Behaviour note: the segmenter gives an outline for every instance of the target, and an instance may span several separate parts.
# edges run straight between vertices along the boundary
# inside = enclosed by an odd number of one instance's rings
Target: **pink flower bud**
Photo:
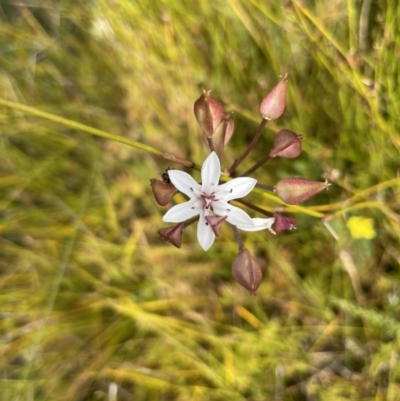
[[[296,229],[296,220],[297,219],[284,216],[277,212],[275,214],[274,212],[275,222],[275,231],[278,232],[283,232],[281,231]]]
[[[230,113],[224,115],[222,121],[217,128],[212,138],[213,147],[218,156],[221,157],[224,149],[230,140],[233,134],[234,130],[234,122],[232,118],[232,114]]]
[[[234,260],[232,266],[232,274],[236,282],[251,292],[249,293],[253,295],[260,285],[262,280],[262,272],[259,265],[246,248],[242,248],[237,256]]]
[[[285,74],[274,88],[268,94],[263,100],[261,104],[260,109],[263,118],[268,120],[275,119],[279,118],[282,114],[285,108],[286,102],[286,89],[288,78],[288,74]]]
[[[210,216],[205,216],[205,219],[210,226],[214,233],[217,237],[220,235],[221,227],[222,227],[222,223],[226,220],[228,216],[220,216],[208,215]]]
[[[269,155],[272,157],[295,158],[301,153],[301,143],[303,138],[302,135],[298,135],[293,132],[289,130],[283,129],[276,135],[273,146],[271,150]]]
[[[207,92],[203,90],[203,94],[195,101],[194,106],[194,113],[197,120],[202,130],[208,138],[212,137],[215,131],[221,122],[223,117],[224,110],[222,105],[214,98],[210,94],[211,91],[207,91]]]
[[[170,243],[176,247],[179,248],[181,247],[182,235],[182,233],[184,228],[184,224],[183,222],[171,227],[169,227],[163,228],[158,230],[158,234],[163,238],[163,240]]]
[[[279,181],[274,188],[274,192],[278,195],[279,198],[288,204],[298,204],[306,201],[324,189],[328,188],[331,184],[327,180],[324,182],[319,182],[308,180],[302,178],[296,177],[291,178],[286,178]]]
[[[158,180],[156,179],[150,179],[152,190],[156,200],[158,204],[162,206],[166,206],[171,201],[173,197],[178,191],[172,183]]]

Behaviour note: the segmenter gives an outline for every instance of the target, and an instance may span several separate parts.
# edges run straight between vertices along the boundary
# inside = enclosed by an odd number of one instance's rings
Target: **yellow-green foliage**
[[[21,1],[0,4],[0,399],[9,401],[82,400],[397,400],[400,389],[398,361],[400,232],[399,159],[400,140],[399,41],[400,10],[396,1],[290,0],[285,2],[259,0],[169,1],[165,0]],[[274,133],[286,127],[304,135],[302,155],[295,160],[272,160],[254,174],[261,184],[272,185],[283,177],[298,176],[315,180],[330,179],[332,187],[303,205],[286,207],[273,195],[257,190],[251,199],[268,211],[280,209],[298,219],[297,230],[273,236],[262,231],[243,238],[263,269],[265,279],[254,298],[233,281],[229,269],[238,249],[227,227],[207,254],[197,245],[195,227],[186,228],[181,250],[163,243],[156,233],[166,208],[156,205],[148,182],[167,167],[185,168],[159,156],[165,152],[201,164],[207,154],[191,108],[204,87],[234,113],[236,131],[224,157],[227,166],[243,151],[259,124],[259,103],[283,73],[290,73],[286,111],[281,118],[268,125],[259,144],[241,168],[248,168],[271,149]]]

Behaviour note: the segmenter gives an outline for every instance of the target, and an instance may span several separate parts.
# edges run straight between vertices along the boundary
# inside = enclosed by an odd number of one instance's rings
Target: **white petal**
[[[167,211],[163,218],[163,222],[168,222],[177,223],[182,222],[190,218],[199,214],[202,208],[197,205],[198,201],[196,197],[188,201],[174,206]]]
[[[201,186],[188,174],[182,171],[176,170],[169,170],[168,173],[170,179],[172,183],[178,190],[186,195],[191,198],[200,193]]]
[[[216,153],[212,152],[206,159],[203,164],[201,172],[202,182],[202,192],[209,194],[213,192],[213,188],[217,187],[218,185],[221,172],[221,168],[219,159]]]
[[[275,234],[275,233],[272,229],[272,225],[274,224],[275,220],[275,218],[255,218],[251,219],[254,225],[237,225],[237,228],[246,231],[258,231],[266,229],[270,230],[271,232]]]
[[[217,202],[212,202],[212,206],[214,213],[220,216],[228,216],[226,221],[236,226],[239,225],[247,225],[252,226],[252,220],[248,214],[241,209],[228,203],[224,201],[215,201]]]
[[[211,214],[207,211],[201,211],[200,216],[197,228],[197,235],[199,243],[204,250],[205,251],[206,251],[211,247],[214,242],[215,238],[215,235],[212,229],[205,219],[205,215]]]
[[[216,199],[222,199],[226,201],[231,201],[229,200],[241,198],[247,195],[253,189],[257,182],[255,179],[246,177],[239,177],[225,183],[219,186],[218,187],[215,192]]]

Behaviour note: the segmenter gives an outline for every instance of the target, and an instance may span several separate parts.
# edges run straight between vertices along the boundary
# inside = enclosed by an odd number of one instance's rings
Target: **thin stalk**
[[[249,169],[238,177],[241,177],[246,176],[250,174],[256,170],[264,164],[271,158],[269,157],[271,156],[267,155],[265,157],[256,163]]]
[[[141,150],[170,161],[198,170],[200,170],[199,166],[192,162],[175,156],[159,150],[152,147],[120,136],[114,135],[102,130],[94,128],[78,122],[56,115],[42,111],[36,108],[18,103],[8,101],[4,99],[0,98],[0,105],[48,120],[73,129],[110,140],[128,145],[137,149]]]
[[[214,147],[213,143],[212,138],[207,136],[207,139],[208,145],[212,153],[214,151]]]
[[[273,192],[273,188],[274,188],[273,186],[260,184],[257,183],[255,186],[257,188],[262,189]]]
[[[244,248],[244,245],[242,240],[238,232],[238,230],[236,226],[232,225],[231,226],[233,233],[235,239],[238,245],[238,249],[239,251]]]
[[[235,202],[237,202],[251,209],[269,217],[273,216],[272,215],[271,213],[266,210],[259,207],[253,204],[242,199],[235,199]]]
[[[189,219],[184,222],[183,227],[185,228],[199,220],[199,216],[194,216],[196,217],[193,217]]]
[[[266,124],[267,124],[268,120],[263,118],[254,137],[252,141],[242,155],[236,160],[235,161],[229,169],[228,171],[229,175],[232,174],[239,165],[248,155],[253,148],[254,148],[258,141]]]

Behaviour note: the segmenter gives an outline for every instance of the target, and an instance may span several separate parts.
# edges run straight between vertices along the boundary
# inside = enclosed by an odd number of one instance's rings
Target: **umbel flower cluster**
[[[162,180],[151,179],[151,185],[156,201],[160,206],[165,206],[172,202],[174,196],[178,191],[187,196],[188,201],[173,206],[164,214],[163,221],[174,225],[158,230],[159,235],[166,241],[180,249],[182,241],[182,233],[187,226],[197,221],[197,238],[200,245],[206,252],[220,234],[223,223],[231,225],[239,250],[232,264],[232,275],[238,283],[254,294],[262,280],[262,272],[259,265],[244,245],[237,230],[248,231],[268,230],[272,234],[296,228],[296,220],[276,212],[271,217],[252,217],[244,210],[231,204],[231,200],[238,200],[248,195],[256,187],[265,190],[271,190],[287,204],[298,204],[306,201],[330,185],[327,181],[323,182],[312,181],[297,177],[291,177],[280,180],[274,187],[257,184],[257,180],[248,176],[273,157],[294,158],[300,155],[303,136],[283,128],[276,136],[271,151],[245,172],[240,175],[236,173],[238,167],[256,145],[267,122],[280,117],[284,111],[286,103],[286,89],[288,78],[286,73],[268,94],[261,103],[260,109],[262,120],[254,137],[243,153],[225,172],[221,180],[221,160],[223,152],[234,132],[234,122],[231,114],[226,114],[221,103],[210,95],[210,91],[206,91],[194,102],[194,113],[201,129],[202,140],[211,151],[201,167],[201,183],[197,183],[190,175],[183,171],[168,169],[162,174]],[[236,201],[267,216],[266,211],[246,201]]]

